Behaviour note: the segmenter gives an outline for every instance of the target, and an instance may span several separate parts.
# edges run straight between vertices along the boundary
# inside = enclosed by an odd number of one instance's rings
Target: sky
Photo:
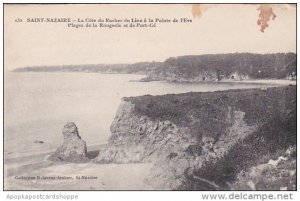
[[[170,57],[207,54],[244,52],[259,53],[296,52],[296,7],[287,5],[271,5],[272,11],[276,16],[273,21],[271,17],[263,33],[257,22],[260,14],[259,5],[239,4],[214,4],[193,6],[189,4],[181,5],[148,5],[71,5],[5,5],[4,9],[4,70],[11,70],[18,67],[50,65],[88,64],[133,63],[143,61],[163,61]],[[122,28],[118,29],[98,28],[68,28],[66,24],[60,23],[27,23],[25,18],[35,18],[37,17],[69,17],[73,19],[82,18],[145,18],[185,18],[192,19],[192,23],[178,23],[160,24],[155,28]],[[14,22],[18,18],[22,18],[24,22]]]

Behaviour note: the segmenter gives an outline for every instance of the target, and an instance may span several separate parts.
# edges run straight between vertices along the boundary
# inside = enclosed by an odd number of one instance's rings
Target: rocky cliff
[[[132,97],[123,99],[111,127],[112,133],[107,146],[93,162],[100,163],[123,163],[150,162],[154,164],[151,173],[148,177],[147,182],[157,189],[217,190],[233,188],[237,190],[237,183],[244,180],[238,178],[242,171],[248,172],[251,168],[275,158],[296,144],[296,86],[291,86],[277,88],[234,90],[216,92],[196,93],[189,93],[173,95]]]
[[[231,54],[214,54],[202,55],[184,56],[168,58],[162,65],[149,72],[145,81],[158,80],[162,80],[176,82],[198,82],[209,81],[232,80],[259,79],[279,79],[294,78],[296,75],[296,54],[292,53],[261,54],[244,53],[235,53]]]

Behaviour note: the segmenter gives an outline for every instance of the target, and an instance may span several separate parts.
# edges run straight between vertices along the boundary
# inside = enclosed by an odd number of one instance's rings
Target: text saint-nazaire
[[[27,22],[71,22],[71,18],[27,18]]]

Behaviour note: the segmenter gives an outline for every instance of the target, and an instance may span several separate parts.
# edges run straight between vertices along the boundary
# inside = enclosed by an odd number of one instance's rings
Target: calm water
[[[155,95],[181,93],[193,91],[210,91],[223,90],[237,88],[251,88],[263,86],[259,84],[225,83],[203,83],[199,84],[155,82],[131,82],[134,80],[138,80],[145,76],[137,75],[127,75],[84,73],[15,73],[7,72],[5,75],[5,84],[4,117],[5,121],[4,125],[5,141],[5,156],[9,158],[46,152],[54,149],[61,144],[63,139],[61,131],[65,123],[71,121],[75,122],[83,139],[90,145],[104,143],[106,142],[110,134],[109,128],[122,97],[127,96],[134,96],[150,94]],[[34,143],[35,140],[42,140],[44,144]]]

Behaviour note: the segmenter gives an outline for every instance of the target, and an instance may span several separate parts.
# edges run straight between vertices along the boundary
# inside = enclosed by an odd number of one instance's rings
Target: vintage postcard
[[[297,122],[296,99],[297,60],[296,49],[296,20],[297,4],[4,4],[4,190],[86,190],[90,191],[113,190],[184,190],[211,191],[264,190],[269,191],[297,191],[296,152]]]

